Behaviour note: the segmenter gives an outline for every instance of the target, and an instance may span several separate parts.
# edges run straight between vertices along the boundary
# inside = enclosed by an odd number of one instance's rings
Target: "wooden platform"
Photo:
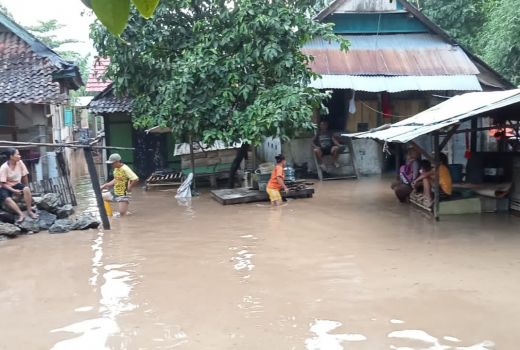
[[[247,203],[259,202],[263,202],[270,201],[266,192],[245,188],[238,188],[236,189],[223,189],[215,190],[211,191],[211,195],[215,200],[224,205],[242,204]],[[284,198],[311,198],[315,192],[313,188],[308,188],[297,191],[290,191],[287,195],[283,195]]]
[[[443,201],[439,202],[439,215],[449,215],[472,214],[478,214],[482,212],[481,205],[481,199],[474,197],[472,198],[462,198],[453,200]],[[433,212],[431,207],[426,207],[421,200],[410,197],[410,203],[415,206],[430,213],[434,213]]]
[[[178,173],[171,171],[173,172],[160,172],[150,175],[147,179],[145,183],[145,190],[148,191],[151,187],[164,186],[180,186],[184,180],[184,177],[182,173]]]

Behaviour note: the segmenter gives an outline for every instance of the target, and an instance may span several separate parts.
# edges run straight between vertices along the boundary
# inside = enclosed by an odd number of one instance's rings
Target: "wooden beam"
[[[13,146],[27,146],[40,147],[71,148],[77,148],[82,149],[86,148],[97,149],[104,149],[125,150],[135,150],[135,148],[120,147],[106,146],[95,146],[80,144],[75,144],[67,143],[63,144],[53,143],[44,143],[24,142],[8,141],[0,140],[0,147],[4,145],[12,147]]]
[[[514,124],[509,124],[507,125],[499,126],[495,126],[483,127],[472,129],[473,128],[468,129],[458,130],[454,133],[456,134],[459,134],[469,132],[474,132],[485,131],[493,129],[502,128],[517,128],[518,126]],[[441,132],[440,134],[441,136],[450,134],[448,133],[450,132]]]
[[[442,151],[442,150],[448,143],[452,137],[453,137],[460,126],[460,124],[457,124],[448,132],[445,138],[439,146],[439,150]]]
[[[434,158],[435,156],[434,164],[435,168],[434,187],[434,207],[433,209],[435,220],[439,222],[440,196],[440,181],[439,177],[440,155],[439,133],[435,132],[433,135],[434,149]]]
[[[102,197],[101,186],[99,182],[99,178],[97,172],[94,162],[92,151],[92,148],[88,147],[84,147],[84,154],[88,169],[91,181],[93,190],[94,191],[99,211],[103,226],[104,230],[110,230],[111,228],[110,224],[104,204],[104,201]]]

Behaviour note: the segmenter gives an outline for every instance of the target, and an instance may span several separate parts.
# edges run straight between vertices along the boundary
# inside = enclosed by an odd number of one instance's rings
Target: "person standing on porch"
[[[328,121],[322,120],[319,125],[319,129],[313,141],[314,148],[314,152],[318,161],[319,166],[322,170],[326,171],[326,167],[323,161],[323,157],[327,155],[331,155],[332,157],[333,163],[336,168],[340,168],[340,164],[338,163],[338,159],[340,151],[343,146],[336,137],[333,132],[330,131]]]
[[[113,180],[101,186],[101,190],[112,189],[112,191],[103,193],[103,199],[112,202],[117,202],[118,204],[119,215],[124,216],[128,214],[128,210],[130,199],[131,190],[139,181],[138,177],[129,166],[123,163],[120,154],[115,153],[110,155],[110,156],[106,163],[111,165],[113,169]]]
[[[38,215],[33,212],[32,207],[32,195],[29,187],[28,186],[28,172],[27,168],[21,159],[19,151],[15,148],[11,148],[6,151],[8,159],[0,168],[0,181],[1,185],[0,192],[0,205],[3,203],[18,215],[17,223],[21,223],[25,219],[25,215],[18,205],[12,198],[13,195],[22,195],[26,205],[28,215],[33,219],[37,219]]]
[[[286,161],[284,156],[281,154],[275,157],[276,161],[276,164],[266,188],[268,194],[272,205],[276,206],[280,205],[282,201],[282,197],[280,191],[283,189],[286,193],[289,191],[284,181],[285,179],[285,174],[284,169],[286,165]]]

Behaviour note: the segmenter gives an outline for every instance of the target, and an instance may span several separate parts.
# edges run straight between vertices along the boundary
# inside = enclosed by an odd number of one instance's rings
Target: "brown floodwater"
[[[434,223],[421,212],[397,203],[385,182],[378,179],[318,183],[316,198],[291,201],[278,210],[262,204],[223,207],[205,194],[186,203],[178,203],[170,191],[136,192],[130,209],[133,214],[125,219],[112,219],[113,230],[104,232],[90,231],[56,235],[44,233],[0,242],[0,349],[86,350],[225,349],[380,350],[456,349],[461,350],[519,349],[520,339],[520,219],[506,215],[456,216]],[[80,197],[85,208],[96,204],[87,196]]]

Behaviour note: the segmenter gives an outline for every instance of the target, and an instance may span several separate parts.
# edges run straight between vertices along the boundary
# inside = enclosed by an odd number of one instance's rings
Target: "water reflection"
[[[393,350],[448,350],[493,350],[495,345],[493,342],[487,340],[480,343],[468,346],[462,346],[446,344],[441,341],[443,340],[452,343],[462,343],[460,339],[450,336],[444,336],[441,340],[433,336],[422,330],[402,330],[398,331],[395,331],[388,334],[388,338],[390,338],[400,342],[407,343],[411,341],[416,343],[418,342],[428,344],[419,346],[421,347],[411,346],[408,344],[404,344],[401,346],[391,345],[390,349]]]
[[[329,333],[342,326],[341,322],[326,320],[315,320],[310,326],[310,332],[315,333],[314,337],[310,338],[305,341],[306,349],[311,350],[342,350],[345,348],[341,345],[345,342],[360,342],[368,339],[363,334],[350,334],[346,333],[340,334],[339,333],[333,334]]]
[[[92,264],[92,276],[89,280],[90,285],[94,287],[96,292],[102,269],[103,283],[100,287],[101,295],[99,303],[99,313],[100,317],[76,323],[51,331],[52,333],[63,332],[78,334],[80,335],[74,338],[65,340],[56,344],[51,350],[88,350],[109,349],[107,345],[108,339],[112,336],[120,333],[120,328],[116,320],[122,313],[132,311],[138,307],[130,302],[130,296],[134,283],[131,268],[135,266],[130,264],[103,264],[103,249],[104,235],[101,231],[91,247],[93,253]],[[76,308],[75,312],[85,312],[94,309],[88,306]]]
[[[92,187],[92,183],[89,176],[81,176],[75,183],[75,192],[78,204],[75,212],[82,213],[84,212],[92,214],[99,218],[99,211],[98,211],[96,198]]]

